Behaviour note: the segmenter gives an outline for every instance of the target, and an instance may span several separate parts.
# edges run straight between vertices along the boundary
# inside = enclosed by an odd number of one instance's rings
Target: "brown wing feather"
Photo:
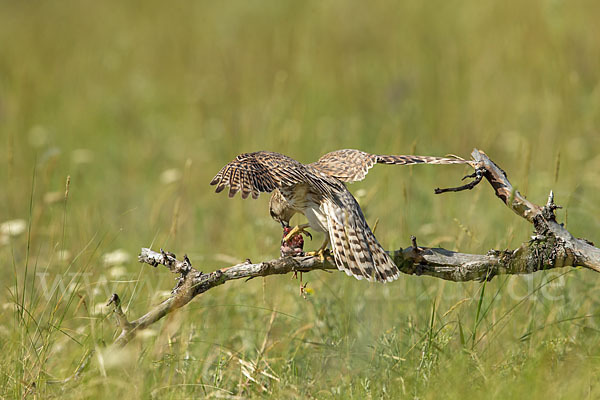
[[[216,186],[216,193],[221,192],[229,185],[229,197],[233,197],[238,191],[242,191],[242,198],[247,198],[250,194],[256,199],[261,192],[270,192],[277,188],[294,186],[299,183],[307,183],[323,194],[332,197],[332,190],[338,190],[342,184],[329,176],[313,169],[309,169],[298,161],[279,153],[261,151],[241,154],[221,169],[209,183]]]
[[[288,157],[278,153],[268,152],[242,153],[221,169],[210,182],[211,185],[216,185],[216,192],[221,192],[225,187],[229,186],[229,197],[233,197],[238,191],[242,191],[242,198],[247,198],[251,193],[253,198],[257,198],[260,192],[271,192],[276,188],[285,185],[293,185],[299,182],[305,181],[304,172],[305,167],[300,163]]]
[[[316,162],[308,165],[327,175],[332,176],[344,182],[353,182],[363,180],[368,171],[377,161],[377,156],[357,150],[349,149],[344,149],[331,152],[324,155]]]
[[[402,155],[376,155],[353,149],[345,149],[331,152],[324,155],[316,162],[307,165],[325,174],[336,178],[344,182],[356,182],[364,179],[368,172],[376,163],[400,165],[425,164],[461,164],[470,163],[470,161],[457,158],[451,158],[424,156]]]

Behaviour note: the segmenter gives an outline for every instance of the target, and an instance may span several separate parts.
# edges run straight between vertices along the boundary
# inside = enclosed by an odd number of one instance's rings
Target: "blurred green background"
[[[558,215],[574,235],[598,241],[600,171],[600,4],[596,1],[371,1],[259,1],[85,2],[0,2],[0,177],[0,272],[3,276],[0,297],[0,398],[88,398],[124,396],[128,398],[245,397],[306,398],[599,398],[598,277],[589,271],[566,269],[518,277],[499,277],[486,284],[445,282],[433,278],[404,276],[390,285],[369,284],[338,273],[312,273],[304,276],[313,292],[306,300],[298,295],[298,282],[285,275],[226,284],[205,294],[141,334],[120,354],[105,351],[118,332],[105,304],[113,290],[123,298],[128,317],[134,319],[167,296],[174,283],[172,274],[136,263],[138,249],[149,246],[189,255],[194,265],[205,272],[250,258],[253,262],[277,257],[281,230],[267,212],[268,195],[254,201],[214,194],[207,182],[238,153],[265,149],[283,153],[306,163],[333,149],[356,148],[374,153],[468,156],[474,147],[482,149],[508,173],[513,184],[531,200],[542,204],[551,188],[564,209]],[[476,253],[517,247],[531,235],[532,227],[499,203],[486,183],[469,192],[435,196],[433,188],[456,185],[467,170],[456,166],[377,167],[365,181],[351,186],[371,225],[379,218],[376,234],[386,249],[408,247],[413,233],[422,245]],[[66,176],[71,176],[67,202],[64,198]],[[318,236],[306,246],[315,249],[322,239]],[[73,377],[82,360],[90,362]]]

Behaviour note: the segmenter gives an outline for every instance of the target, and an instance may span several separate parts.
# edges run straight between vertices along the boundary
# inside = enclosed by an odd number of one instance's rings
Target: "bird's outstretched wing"
[[[221,192],[229,185],[229,197],[233,197],[239,190],[244,200],[251,194],[254,199],[258,198],[260,192],[271,192],[275,189],[287,186],[293,186],[299,183],[307,183],[325,195],[331,194],[331,188],[329,183],[310,171],[301,163],[285,155],[273,152],[261,151],[257,152],[240,154],[236,158],[221,169],[209,183],[216,186],[216,193]]]
[[[344,182],[356,182],[364,179],[370,168],[377,163],[386,164],[404,165],[419,164],[469,164],[471,161],[458,158],[451,158],[424,156],[404,155],[376,155],[353,149],[345,149],[331,152],[324,155],[317,161],[308,165],[308,167],[313,168],[325,174],[336,178]]]

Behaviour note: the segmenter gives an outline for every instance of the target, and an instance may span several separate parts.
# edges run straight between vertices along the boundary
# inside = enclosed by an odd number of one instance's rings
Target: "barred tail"
[[[404,155],[377,155],[377,163],[386,164],[402,165],[421,164],[469,164],[471,161],[458,158],[450,158],[440,157],[426,156]]]
[[[390,282],[398,278],[400,273],[397,267],[379,243],[366,223],[359,209],[341,209],[332,202],[325,203],[328,226],[328,231],[335,262],[338,269],[360,280],[365,279],[369,281]]]

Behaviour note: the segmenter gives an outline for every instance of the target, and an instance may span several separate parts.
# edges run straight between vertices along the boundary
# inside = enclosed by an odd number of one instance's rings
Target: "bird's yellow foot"
[[[326,258],[327,253],[328,255],[329,250],[325,248],[320,248],[319,250],[305,253],[306,256],[318,256],[321,262],[325,262]]]
[[[305,235],[311,238],[312,241],[312,235],[305,229],[309,227],[309,225],[308,224],[304,224],[302,225],[298,225],[291,229],[283,239],[282,241],[284,242],[288,242],[291,238],[300,233]]]
[[[325,262],[326,256],[327,255],[328,251],[327,247],[329,243],[329,239],[327,236],[324,241],[320,247],[317,251],[310,252],[306,252],[305,255],[310,256],[318,256],[321,262]]]

